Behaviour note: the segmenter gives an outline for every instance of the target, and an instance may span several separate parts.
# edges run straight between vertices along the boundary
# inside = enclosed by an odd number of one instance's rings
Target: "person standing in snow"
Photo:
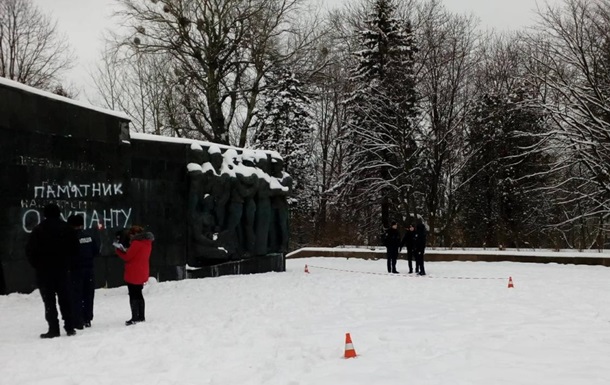
[[[71,274],[72,284],[72,293],[75,329],[82,329],[85,327],[91,327],[91,322],[93,318],[93,306],[95,289],[94,270],[94,258],[100,254],[100,248],[97,234],[92,229],[84,230],[84,219],[82,215],[70,215],[67,221],[76,231],[79,242],[79,254],[75,261],[73,261]]]
[[[424,255],[425,251],[426,243],[427,232],[426,227],[421,219],[418,219],[417,224],[415,230],[415,241],[414,239],[415,247],[416,270],[419,275],[426,275],[424,267]]]
[[[60,311],[64,322],[64,328],[68,336],[72,336],[76,334],[74,327],[70,288],[70,270],[71,262],[77,257],[79,245],[76,233],[65,221],[61,219],[60,208],[55,204],[50,204],[44,207],[43,214],[45,219],[34,228],[26,245],[26,254],[30,263],[35,270],[37,283],[45,308],[45,318],[48,324],[48,332],[39,336],[44,339],[60,337],[60,330],[56,300],[59,304]]]
[[[388,273],[393,273],[397,274],[399,273],[396,268],[397,259],[401,242],[400,234],[397,228],[397,222],[393,221],[390,227],[385,231],[383,239],[384,239],[384,244],[386,247],[387,267]]]
[[[148,282],[149,274],[149,262],[154,238],[153,234],[149,232],[145,232],[141,226],[131,226],[128,231],[130,242],[130,246],[126,249],[118,242],[113,243],[117,255],[125,261],[124,279],[127,284],[131,311],[131,319],[125,322],[126,327],[134,324],[145,321],[145,301],[142,292],[144,283]]]
[[[406,247],[407,251],[407,255],[409,271],[409,275],[413,273],[413,267],[412,262],[415,257],[415,229],[413,224],[409,224],[406,229],[405,233],[402,239],[400,247]],[[418,267],[416,264],[416,274],[418,271]]]

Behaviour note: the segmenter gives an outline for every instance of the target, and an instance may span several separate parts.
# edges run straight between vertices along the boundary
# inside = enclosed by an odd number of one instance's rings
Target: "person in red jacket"
[[[145,301],[142,292],[144,283],[148,282],[149,272],[149,261],[154,239],[153,233],[145,232],[141,226],[133,226],[128,229],[128,234],[130,241],[130,246],[126,249],[118,242],[114,243],[116,254],[125,261],[124,279],[128,286],[130,306],[132,315],[131,319],[125,322],[126,326],[134,325],[136,323],[145,321]]]

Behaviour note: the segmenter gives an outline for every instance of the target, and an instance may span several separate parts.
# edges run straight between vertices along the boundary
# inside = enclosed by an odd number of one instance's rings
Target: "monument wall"
[[[192,160],[193,141],[164,139],[150,135],[129,133],[129,118],[125,114],[97,108],[0,78],[0,293],[29,292],[35,289],[34,275],[25,255],[25,245],[31,231],[42,219],[42,208],[49,203],[58,203],[65,219],[72,214],[82,214],[85,219],[85,227],[97,230],[101,241],[101,254],[96,262],[96,287],[114,287],[123,285],[123,262],[115,255],[111,244],[117,232],[133,224],[143,225],[155,235],[151,263],[151,275],[162,281],[196,277],[284,270],[284,257],[278,248],[271,248],[256,260],[252,260],[253,255],[235,253],[195,268],[188,273],[188,259],[200,261],[207,257],[193,241],[200,234],[193,234],[192,189],[192,173],[187,166]],[[231,248],[235,241],[224,228],[215,227],[213,237],[226,236],[226,243],[214,240],[214,249]],[[244,220],[240,216],[239,234]],[[242,255],[249,259],[241,264]]]

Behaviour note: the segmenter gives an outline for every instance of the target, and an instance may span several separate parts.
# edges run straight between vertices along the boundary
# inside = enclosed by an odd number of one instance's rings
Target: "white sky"
[[[53,15],[58,21],[59,27],[67,36],[78,57],[77,66],[67,74],[69,80],[77,89],[91,90],[92,86],[88,73],[91,72],[102,48],[102,34],[104,30],[111,28],[117,28],[111,17],[113,11],[116,7],[116,1],[112,0],[32,0],[44,11]],[[536,6],[536,0],[443,0],[448,9],[457,12],[474,14],[480,18],[483,25],[500,29],[515,29],[531,24],[533,17],[533,10]],[[318,0],[329,6],[340,6],[349,0]],[[79,94],[79,99],[86,100],[89,92]],[[547,0],[551,3],[558,3],[562,0]]]
[[[156,283],[145,285],[146,322],[130,327],[123,326],[130,314],[126,287],[96,290],[93,326],[72,336],[43,341],[37,336],[47,330],[40,293],[0,295],[0,383],[20,385],[121,385],[368,385],[372,384],[395,385],[606,385],[610,383],[610,306],[610,267],[500,262],[439,262],[426,264],[427,277],[387,274],[384,260],[310,258],[287,261],[287,272]],[[345,333],[350,333],[358,358],[344,360]],[[406,271],[406,261],[398,260],[398,271]],[[508,276],[512,277],[515,287],[508,289]],[[310,273],[303,273],[307,263]]]

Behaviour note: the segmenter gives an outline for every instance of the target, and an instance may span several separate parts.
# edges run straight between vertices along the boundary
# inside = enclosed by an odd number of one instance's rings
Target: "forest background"
[[[452,12],[439,0],[367,0],[349,3],[338,9],[315,8],[306,0],[117,0],[114,18],[121,27],[106,31],[104,48],[89,74],[94,85],[96,105],[126,112],[132,119],[132,131],[210,141],[242,147],[276,150],[284,157],[287,172],[295,179],[291,218],[291,246],[377,245],[380,232],[393,219],[405,224],[422,217],[430,228],[430,246],[459,247],[605,248],[609,228],[610,198],[610,0],[565,0],[538,4],[531,26],[513,32],[485,29],[474,15]],[[64,75],[75,63],[75,53],[62,33],[61,24],[31,0],[1,0],[0,5],[0,76],[70,97],[79,97],[79,91]]]

